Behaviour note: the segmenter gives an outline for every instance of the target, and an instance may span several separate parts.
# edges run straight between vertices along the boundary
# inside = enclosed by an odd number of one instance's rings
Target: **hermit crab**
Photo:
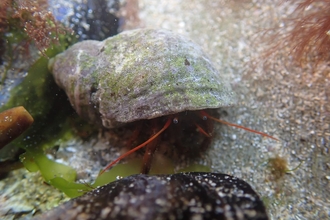
[[[208,147],[212,136],[213,128],[213,121],[216,121],[241,128],[272,138],[274,138],[266,134],[219,120],[214,109],[233,105],[237,102],[234,93],[222,76],[213,66],[209,59],[199,46],[184,37],[167,30],[143,29],[127,31],[102,41],[87,40],[78,43],[49,61],[49,68],[54,76],[56,83],[64,89],[72,105],[79,115],[93,123],[99,124],[106,128],[113,128],[131,123],[136,127],[131,139],[127,141],[130,146],[140,141],[138,146],[129,151],[107,166],[101,173],[129,154],[145,147],[145,151],[141,173],[148,173],[154,152],[161,147],[163,140],[167,140],[166,151],[179,155],[189,153],[200,152]]]

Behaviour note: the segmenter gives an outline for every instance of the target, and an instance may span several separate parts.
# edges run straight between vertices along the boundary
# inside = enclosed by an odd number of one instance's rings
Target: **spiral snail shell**
[[[149,119],[181,112],[223,107],[235,104],[236,100],[231,88],[224,80],[198,45],[179,35],[167,30],[143,29],[128,31],[102,41],[87,40],[78,43],[49,61],[49,68],[53,74],[57,84],[64,89],[77,113],[93,123],[98,122],[107,128],[113,128],[125,123],[143,119]]]

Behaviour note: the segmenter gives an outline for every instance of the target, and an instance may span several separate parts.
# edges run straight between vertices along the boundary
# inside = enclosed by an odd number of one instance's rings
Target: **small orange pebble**
[[[7,110],[0,113],[0,149],[13,140],[23,133],[26,130],[30,127],[34,120],[33,118],[25,108],[21,106],[17,107],[15,107]]]

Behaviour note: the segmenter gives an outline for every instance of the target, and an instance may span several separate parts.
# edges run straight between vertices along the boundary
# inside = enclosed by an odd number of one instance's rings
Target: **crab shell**
[[[57,84],[64,89],[71,103],[79,115],[92,122],[101,122],[105,128],[112,128],[128,122],[144,119],[149,119],[181,112],[230,106],[236,103],[235,95],[232,90],[212,64],[200,47],[191,41],[179,35],[167,30],[143,29],[128,31],[101,41],[88,40],[77,43],[49,61],[49,68],[53,74]]]

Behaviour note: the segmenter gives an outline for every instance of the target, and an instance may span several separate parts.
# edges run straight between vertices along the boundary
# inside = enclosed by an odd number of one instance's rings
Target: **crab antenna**
[[[230,123],[226,121],[221,120],[217,118],[211,116],[204,111],[201,111],[202,116],[205,116],[211,119],[220,123],[221,123],[238,128],[254,133],[261,135],[265,137],[271,138],[271,139],[279,141],[278,139],[269,135],[265,133],[261,132],[242,126],[236,124]]]
[[[207,137],[210,138],[212,135],[208,133],[200,126],[196,123],[194,123],[200,133],[201,133]]]
[[[168,128],[171,123],[172,119],[173,118],[168,118],[168,119],[162,129],[146,141],[138,146],[125,153],[119,157],[114,161],[109,164],[100,172],[98,176],[102,175],[103,173],[111,167],[122,159],[134,152],[142,148],[151,142],[164,131]]]

